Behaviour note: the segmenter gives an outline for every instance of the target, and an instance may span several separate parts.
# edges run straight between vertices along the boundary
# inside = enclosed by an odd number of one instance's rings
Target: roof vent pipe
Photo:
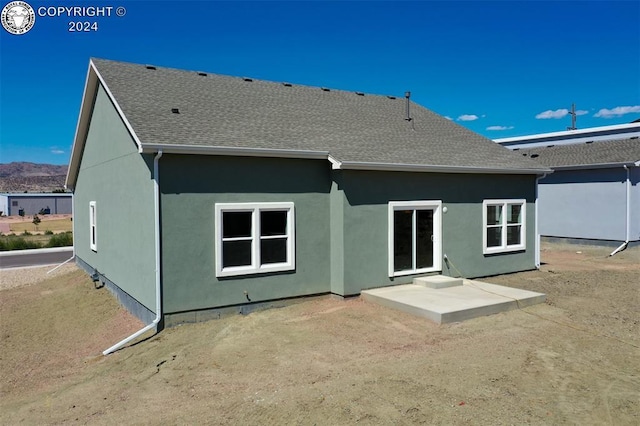
[[[410,99],[411,93],[412,92],[409,91],[405,92],[406,104],[406,115],[405,120],[407,121],[411,121],[412,119],[410,115]]]

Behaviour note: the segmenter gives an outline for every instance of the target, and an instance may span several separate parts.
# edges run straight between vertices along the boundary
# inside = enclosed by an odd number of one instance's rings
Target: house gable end
[[[75,133],[70,162],[65,183],[65,187],[73,190],[76,184],[91,121],[93,116],[95,104],[99,89],[102,89],[111,102],[131,136],[136,145],[138,152],[142,152],[142,146],[133,128],[125,116],[117,101],[109,89],[106,83],[92,61],[90,61],[78,120]]]

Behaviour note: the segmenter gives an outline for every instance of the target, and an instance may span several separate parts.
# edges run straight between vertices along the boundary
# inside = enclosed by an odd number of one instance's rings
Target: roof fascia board
[[[542,168],[538,169],[506,169],[453,166],[420,165],[408,164],[379,163],[363,162],[341,162],[338,168],[342,169],[361,170],[390,171],[422,172],[441,173],[466,173],[505,174],[531,174],[542,175],[546,173],[553,173],[551,169]]]
[[[154,153],[161,150],[164,154],[188,154],[211,155],[238,156],[264,157],[281,158],[316,159],[327,159],[329,155],[326,151],[292,150],[257,148],[226,147],[216,146],[184,145],[170,144],[143,144],[140,153]]]
[[[70,161],[65,182],[65,188],[74,188],[77,176],[77,172],[79,167],[79,163],[83,148],[84,142],[80,143],[79,138],[82,133],[86,136],[88,128],[88,123],[93,101],[97,90],[95,73],[92,68],[92,62],[90,61],[87,72],[81,105],[78,118],[71,155]]]
[[[640,161],[636,162],[630,161],[628,162],[605,163],[591,164],[570,165],[560,166],[553,166],[552,169],[557,171],[566,170],[575,170],[592,169],[613,168],[627,166],[636,166],[640,165]]]
[[[333,170],[339,170],[341,167],[342,163],[338,160],[333,157],[334,156],[328,155],[328,160],[331,164]]]
[[[110,90],[103,78],[91,60],[90,63],[98,78],[101,84],[117,111],[134,140],[138,148],[139,153],[143,152],[142,151],[142,144],[132,126],[126,117],[124,113]]]

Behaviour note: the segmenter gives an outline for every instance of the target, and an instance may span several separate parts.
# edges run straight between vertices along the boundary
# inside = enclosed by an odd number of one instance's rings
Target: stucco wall
[[[631,194],[630,201],[630,241],[640,241],[640,167],[634,167],[630,169]]]
[[[541,180],[539,188],[539,204],[540,232],[542,236],[624,241],[626,230],[626,170],[620,168],[583,170],[557,171]],[[635,166],[631,171],[631,224],[631,240],[638,240],[640,236],[640,189],[639,183],[640,171]]]
[[[330,279],[329,218],[329,192],[330,188],[329,163],[323,160],[263,159],[247,157],[192,156],[188,155],[164,155],[160,161],[162,226],[163,298],[164,312],[168,314],[178,312],[328,292]],[[225,202],[291,202],[295,203],[296,271],[222,278],[215,276],[215,234],[214,204]]]
[[[342,208],[344,227],[344,260],[342,284],[334,282],[334,286],[343,288],[344,294],[358,294],[360,289],[412,282],[413,276],[388,278],[388,201],[441,200],[447,212],[442,215],[442,250],[465,277],[485,276],[535,268],[535,221],[535,177],[518,175],[509,176],[501,175],[402,173],[351,171],[341,171],[337,179],[339,192],[343,195],[345,204]],[[482,200],[487,199],[511,199],[525,198],[527,202],[526,251],[484,256],[482,244],[483,228]],[[457,275],[457,271],[448,268],[447,263],[443,261],[443,274]]]
[[[351,171],[331,171],[327,161],[166,155],[161,158],[163,293],[164,310],[167,314],[304,295],[331,292],[342,295],[357,295],[362,289],[410,282],[413,277],[388,278],[388,202],[404,200],[442,200],[448,212],[443,215],[443,251],[465,277],[476,277],[535,268],[534,176],[503,176],[456,174],[394,173]],[[213,214],[215,202],[271,202],[276,201],[294,202],[296,214],[296,271],[221,278],[215,277],[215,222]],[[527,244],[526,251],[486,256],[482,248],[482,200],[523,198],[527,200]],[[458,271],[450,271],[443,261],[443,273],[456,275]]]
[[[104,91],[101,87],[97,95],[74,194],[74,243],[77,256],[104,275],[111,281],[146,307],[155,313],[155,277],[153,183],[152,176],[152,157],[142,157],[137,151],[136,145]],[[97,201],[97,252],[90,250],[89,221],[89,201]]]

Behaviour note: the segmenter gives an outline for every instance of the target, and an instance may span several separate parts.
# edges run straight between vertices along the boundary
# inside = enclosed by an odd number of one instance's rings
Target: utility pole
[[[572,117],[572,122],[571,127],[567,127],[567,130],[577,130],[576,124],[576,120],[575,103],[572,103],[571,111],[569,113]]]

